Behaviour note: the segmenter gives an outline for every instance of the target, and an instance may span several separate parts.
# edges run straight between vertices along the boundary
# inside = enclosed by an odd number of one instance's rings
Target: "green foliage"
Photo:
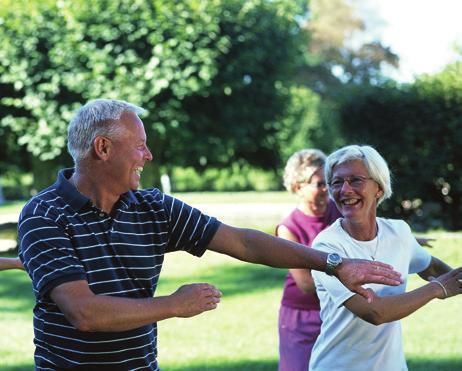
[[[303,86],[294,86],[290,88],[288,93],[290,100],[278,134],[278,141],[280,148],[281,157],[286,160],[295,152],[301,149],[308,148],[318,148],[328,153],[343,144],[338,135],[337,118],[330,102],[321,99],[320,95]]]
[[[384,204],[386,212],[408,218],[418,227],[436,227],[442,225],[451,229],[462,229],[462,221],[460,217],[462,210],[462,65],[458,62],[436,76],[425,76],[419,79],[411,86],[397,87],[392,85],[352,91],[347,95],[340,110],[342,133],[349,143],[368,143],[374,145],[389,163],[395,179],[393,200]]]
[[[64,161],[67,122],[76,108],[88,100],[102,97],[123,99],[145,107],[149,113],[144,119],[149,141],[158,164],[178,165],[204,169],[208,166],[229,166],[233,161],[245,162],[261,167],[275,169],[280,165],[277,138],[281,118],[290,98],[285,87],[294,68],[301,59],[300,40],[302,36],[294,17],[302,11],[302,2],[257,0],[222,0],[167,2],[156,0],[101,0],[62,2],[48,1],[2,0],[0,16],[0,91],[1,127],[17,138],[30,154],[42,161],[51,161],[49,169]],[[153,174],[159,174],[159,168],[150,168]]]
[[[191,167],[183,168],[174,168],[172,174],[172,190],[176,192],[216,191],[220,192],[233,191],[246,191],[250,190],[263,191],[275,190],[281,188],[280,182],[275,174],[271,172],[253,168],[247,165],[239,166],[236,162],[229,167],[221,169],[214,168],[210,168],[200,173]]]
[[[381,40],[368,40],[367,35],[371,22],[365,22],[359,11],[359,2],[344,0],[311,0],[309,18],[305,26],[310,36],[310,42],[307,48],[307,62],[299,71],[298,81],[302,82],[315,91],[327,97],[337,97],[345,84],[381,84],[388,80],[382,73],[382,69],[385,64],[388,68],[398,67],[399,59],[390,48],[382,44]],[[374,17],[373,9],[369,9],[367,17]]]

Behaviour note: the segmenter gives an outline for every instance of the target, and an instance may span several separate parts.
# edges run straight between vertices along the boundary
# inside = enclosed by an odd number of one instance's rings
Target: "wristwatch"
[[[343,260],[341,256],[336,253],[329,253],[327,257],[326,266],[325,272],[329,275],[334,275],[334,269],[339,266],[342,262]]]

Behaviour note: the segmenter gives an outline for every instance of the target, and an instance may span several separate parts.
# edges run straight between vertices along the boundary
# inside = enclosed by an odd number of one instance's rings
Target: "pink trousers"
[[[279,371],[307,371],[313,346],[320,332],[321,323],[319,310],[302,310],[281,306],[279,313]]]

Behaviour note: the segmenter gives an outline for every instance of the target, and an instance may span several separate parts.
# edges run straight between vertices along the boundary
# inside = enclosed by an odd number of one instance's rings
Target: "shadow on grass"
[[[237,362],[222,364],[216,364],[208,362],[203,364],[197,364],[189,366],[182,365],[180,366],[176,366],[160,365],[162,371],[239,371],[272,371],[277,370],[277,361],[237,361]],[[437,360],[433,359],[409,359],[407,360],[409,371],[462,371],[462,359],[441,359]],[[0,366],[0,370],[5,371],[29,371],[34,369],[34,365],[31,363],[12,366]]]
[[[271,361],[263,360],[261,361],[240,361],[229,363],[224,364],[212,363],[197,364],[189,366],[184,365],[178,366],[168,366],[160,364],[161,371],[204,371],[202,370],[212,371],[273,371],[277,370],[277,361]]]
[[[190,277],[167,278],[160,276],[159,285],[164,290],[174,292],[181,284],[196,282],[207,282],[215,285],[227,296],[238,295],[260,291],[280,288],[282,293],[284,278],[287,273],[287,269],[279,269],[253,264],[243,263],[239,266],[231,265],[221,265],[211,267],[205,271]]]
[[[411,358],[407,358],[407,362],[409,371],[462,371],[462,358],[440,359],[431,359]]]
[[[176,366],[160,365],[162,371],[200,371],[204,370],[209,371],[240,371],[244,370],[249,371],[272,371],[277,370],[277,361],[235,361],[237,362],[221,364],[208,362],[203,364],[196,364],[189,366],[182,365],[180,366]],[[462,358],[458,359],[415,359],[409,358],[407,360],[409,371],[462,371]]]
[[[23,364],[11,366],[0,366],[0,370],[5,371],[33,371],[35,367],[33,363],[26,363],[28,364]]]
[[[0,299],[8,299],[8,306],[0,305],[0,313],[24,311],[31,311],[35,303],[35,299],[32,290],[32,284],[29,277],[25,272],[17,270],[10,271],[1,272]]]

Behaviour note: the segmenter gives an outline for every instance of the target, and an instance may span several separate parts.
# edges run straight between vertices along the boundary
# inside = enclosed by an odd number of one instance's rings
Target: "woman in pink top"
[[[297,195],[299,199],[298,206],[292,212],[276,229],[276,235],[289,240],[301,243],[309,247],[317,234],[328,226],[341,216],[333,202],[329,201],[323,170],[326,156],[321,151],[314,149],[306,149],[294,153],[287,162],[284,175],[284,185],[288,191]],[[279,371],[307,371],[312,348],[320,330],[319,302],[309,269],[290,269],[286,278],[279,315]]]

